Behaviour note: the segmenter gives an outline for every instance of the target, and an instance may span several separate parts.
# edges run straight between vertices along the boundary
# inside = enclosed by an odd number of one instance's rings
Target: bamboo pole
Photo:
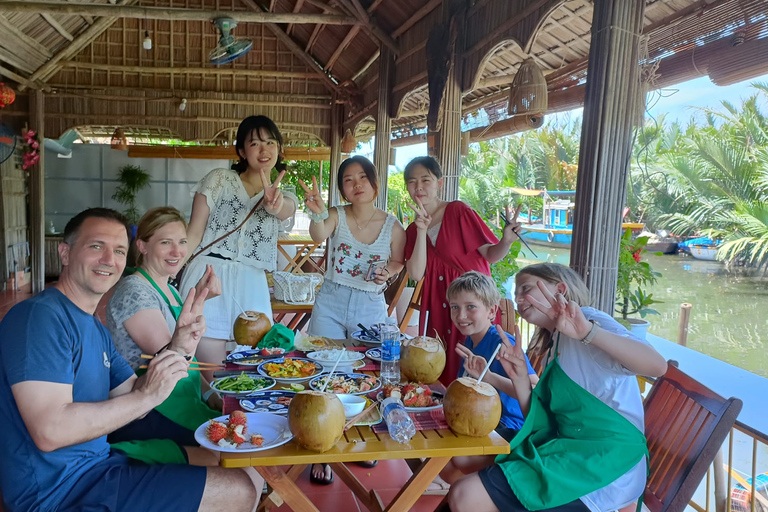
[[[122,18],[130,18],[144,20],[169,20],[210,21],[219,17],[231,17],[242,23],[275,23],[345,25],[355,25],[361,22],[354,17],[349,16],[326,14],[238,11],[230,11],[191,9],[86,3],[38,1],[34,0],[12,0],[3,2],[0,6],[4,12],[17,12],[82,15]]]
[[[689,303],[682,303],[681,305],[679,322],[677,343],[683,346],[687,346],[687,341],[691,310],[693,305]]]
[[[619,2],[608,0],[595,0],[594,5],[589,63],[581,141],[571,261],[571,265],[584,279],[591,292],[595,307],[611,314],[614,308],[622,209],[626,194],[625,187],[630,157],[634,101],[627,101],[627,97],[634,98],[639,86],[638,54],[644,7],[644,0],[626,0]]]
[[[394,76],[394,54],[389,47],[384,46],[380,47],[379,67],[379,82],[375,134],[374,161],[379,177],[379,186],[377,206],[385,210],[387,205],[387,184],[390,149],[391,127],[391,113],[390,106],[391,102],[392,80]]]
[[[158,68],[143,66],[100,64],[76,61],[61,63],[61,67],[91,70],[161,75],[178,74],[199,74],[213,76],[229,75],[263,77],[294,78],[299,78],[311,80],[320,78],[313,72],[280,71],[233,68],[207,67],[194,67]]]
[[[29,206],[30,254],[32,293],[36,294],[44,290],[45,282],[45,197],[44,179],[45,175],[45,152],[44,148],[45,132],[44,93],[40,90],[34,90],[30,95],[30,124],[37,133],[39,144],[38,152],[40,156],[39,163],[31,168],[29,172]]]
[[[331,124],[330,147],[330,162],[329,185],[328,191],[329,197],[329,206],[335,206],[340,203],[338,187],[336,186],[338,170],[342,160],[341,145],[341,141],[343,134],[344,105],[336,100],[335,96],[331,108]]]

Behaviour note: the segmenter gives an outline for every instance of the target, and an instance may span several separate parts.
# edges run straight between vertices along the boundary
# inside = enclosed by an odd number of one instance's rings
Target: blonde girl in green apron
[[[221,291],[221,284],[210,267],[198,284],[195,295],[199,298],[184,308],[179,294],[169,283],[169,278],[176,273],[187,256],[186,223],[183,214],[171,206],[150,209],[140,220],[137,231],[138,267],[133,274],[125,277],[118,283],[107,307],[107,324],[117,349],[139,376],[145,371],[139,368],[148,361],[141,359],[141,354],[154,354],[167,347],[193,357],[200,339],[205,331],[205,322],[202,316],[203,290],[207,289],[206,298],[216,297]],[[188,377],[178,382],[169,398],[144,418],[136,421],[111,434],[109,439],[113,448],[121,450],[132,458],[151,463],[189,463],[199,465],[217,464],[217,458],[209,452],[198,447],[194,439],[194,430],[209,419],[220,415],[221,403],[219,396],[210,393],[208,385],[200,378],[200,372],[190,371]],[[193,318],[193,327],[176,327],[189,324],[181,315]],[[190,328],[199,330],[192,338],[184,335]]]
[[[521,344],[511,345],[500,329],[504,344],[498,357],[509,378],[500,388],[518,400],[527,419],[520,432],[511,442],[511,454],[487,460],[488,466],[462,478],[452,486],[449,498],[450,510],[476,512],[554,510],[561,512],[614,511],[635,502],[644,490],[647,471],[643,408],[636,375],[658,377],[666,372],[666,361],[649,344],[634,337],[609,315],[589,307],[589,293],[579,275],[563,265],[545,263],[525,267],[516,275],[516,297],[518,312],[527,322],[538,327],[532,341],[534,349],[546,353],[547,365],[536,388],[532,390]]]

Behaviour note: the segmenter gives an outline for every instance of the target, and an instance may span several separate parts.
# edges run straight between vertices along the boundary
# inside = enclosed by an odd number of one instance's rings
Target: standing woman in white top
[[[378,181],[376,167],[366,157],[354,156],[341,163],[338,174],[338,187],[341,195],[349,204],[326,210],[314,177],[312,189],[301,183],[306,193],[305,201],[311,213],[310,236],[317,242],[330,238],[328,267],[323,285],[315,303],[308,330],[308,334],[338,339],[348,338],[360,322],[365,326],[384,321],[387,316],[387,306],[382,292],[388,280],[392,280],[404,267],[405,231],[398,219],[373,205],[378,193]]]
[[[194,198],[192,212],[187,234],[191,254],[213,242],[239,225],[259,201],[263,200],[255,212],[242,227],[194,258],[182,276],[181,291],[183,297],[202,276],[209,264],[221,279],[223,295],[205,303],[204,315],[207,323],[207,334],[199,343],[196,356],[201,361],[220,363],[226,355],[225,345],[231,334],[234,322],[240,311],[233,298],[246,309],[264,313],[272,321],[272,313],[266,273],[276,268],[277,240],[279,223],[293,215],[297,204],[296,196],[277,188],[286,170],[281,170],[274,182],[270,182],[270,172],[278,165],[283,143],[282,136],[274,122],[265,116],[250,116],[239,125],[236,140],[236,150],[240,160],[229,170],[221,168],[212,170],[193,189]]]

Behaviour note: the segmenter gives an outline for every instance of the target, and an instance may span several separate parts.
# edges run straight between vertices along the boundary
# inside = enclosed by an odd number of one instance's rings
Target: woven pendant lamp
[[[548,106],[548,96],[546,80],[541,70],[537,65],[532,58],[528,58],[521,65],[512,82],[510,92],[508,107],[508,115],[513,116],[527,114],[545,113]]]
[[[111,139],[111,148],[118,150],[127,150],[127,137],[121,127],[117,127],[114,132]]]
[[[341,144],[341,150],[343,154],[348,154],[354,151],[356,147],[357,141],[349,128],[342,139]]]

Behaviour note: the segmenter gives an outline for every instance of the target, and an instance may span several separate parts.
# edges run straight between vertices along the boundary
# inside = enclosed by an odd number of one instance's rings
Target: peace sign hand
[[[506,224],[503,229],[502,239],[506,239],[511,243],[519,238],[519,234],[521,227],[521,223],[517,220],[522,206],[520,203],[515,209],[513,214],[511,216],[509,205],[505,206]]]
[[[305,203],[308,209],[314,213],[319,214],[326,210],[320,194],[320,189],[317,182],[317,178],[313,175],[312,180],[312,188],[310,189],[303,180],[299,179],[299,183],[305,192]]]
[[[501,326],[497,325],[495,327],[502,341],[502,346],[497,357],[510,380],[517,386],[516,381],[524,382],[530,383],[528,375],[528,369],[524,352],[523,352],[519,341],[521,338],[519,327],[515,324],[514,334],[516,342],[513,346]]]
[[[283,194],[279,187],[281,181],[286,171],[281,171],[274,182],[270,184],[264,170],[260,169],[259,171],[263,187],[264,195],[265,210],[272,215],[276,215],[281,209],[283,205]]]
[[[424,207],[419,199],[415,199],[416,205],[411,204],[409,203],[410,208],[413,209],[416,214],[416,218],[414,220],[418,231],[425,231],[429,228],[432,218]]]
[[[553,294],[547,287],[542,280],[538,280],[537,285],[545,299],[546,303],[540,301],[528,294],[523,296],[526,301],[549,318],[555,324],[555,329],[564,335],[577,340],[581,340],[585,338],[591,329],[592,325],[586,318],[578,304],[574,301],[568,301],[561,292]]]
[[[468,348],[465,346],[460,344],[455,347],[456,353],[464,359],[464,367],[466,374],[473,378],[477,379],[484,369],[487,364],[487,362],[482,356],[476,355]]]
[[[171,340],[170,348],[175,351],[189,355],[194,354],[199,342],[206,330],[206,323],[203,315],[204,303],[208,294],[208,288],[204,288],[201,293],[197,294],[195,288],[191,288],[185,301],[176,323],[176,327]]]

